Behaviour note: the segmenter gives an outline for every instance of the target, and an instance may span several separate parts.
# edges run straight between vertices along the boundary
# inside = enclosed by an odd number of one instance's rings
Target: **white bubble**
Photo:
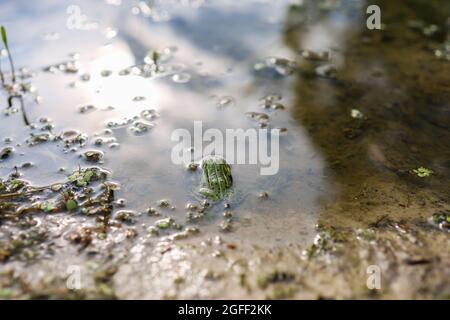
[[[172,75],[172,81],[176,83],[185,83],[189,82],[191,78],[190,74],[186,73],[176,73]]]

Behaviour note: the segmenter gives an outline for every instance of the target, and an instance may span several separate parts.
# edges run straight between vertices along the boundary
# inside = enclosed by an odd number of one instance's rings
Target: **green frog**
[[[198,188],[197,193],[211,201],[215,202],[229,197],[232,193],[232,189],[231,189],[233,181],[231,171],[231,166],[227,163],[225,159],[219,156],[206,156],[202,162],[202,185]]]

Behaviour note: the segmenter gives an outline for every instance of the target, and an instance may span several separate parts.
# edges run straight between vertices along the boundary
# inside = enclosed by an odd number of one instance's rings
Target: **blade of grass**
[[[6,30],[4,26],[2,25],[0,28],[2,40],[6,48],[8,48],[8,43],[7,39]]]
[[[8,54],[8,58],[10,63],[12,75],[12,80],[14,84],[16,81],[15,69],[14,66],[11,53],[9,48],[7,36],[5,27],[2,25],[0,28],[1,37],[4,45],[6,49]]]
[[[1,53],[0,56],[0,77],[2,85],[4,86],[5,83],[4,78],[4,77],[1,66]]]

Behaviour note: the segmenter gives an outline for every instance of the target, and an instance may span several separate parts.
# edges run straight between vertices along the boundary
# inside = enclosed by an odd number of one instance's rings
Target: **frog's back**
[[[232,186],[232,182],[231,167],[227,163],[225,159],[219,156],[209,156],[203,159],[202,164],[204,185],[208,187],[212,191],[216,194],[218,198],[223,198],[227,193],[228,189]]]

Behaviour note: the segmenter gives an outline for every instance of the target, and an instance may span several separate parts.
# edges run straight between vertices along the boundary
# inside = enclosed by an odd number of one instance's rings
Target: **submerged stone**
[[[156,110],[154,109],[144,109],[140,114],[140,116],[146,120],[153,120],[158,117],[158,114]]]
[[[226,108],[229,107],[234,106],[236,102],[234,97],[230,96],[215,96],[216,103],[216,107],[220,109]]]
[[[83,105],[78,108],[79,113],[84,114],[88,112],[93,111],[95,110],[95,106],[93,105]]]
[[[11,147],[6,147],[0,150],[0,159],[4,160],[5,159],[9,158],[13,152],[15,150]]]
[[[164,218],[166,219],[162,219],[155,222],[155,226],[160,229],[167,229],[171,227],[173,225],[174,221],[172,218]]]
[[[199,165],[196,163],[191,163],[187,166],[188,170],[192,171],[196,171],[197,170]]]
[[[104,77],[109,77],[112,73],[112,71],[110,70],[102,70],[101,72],[101,76]]]
[[[47,133],[44,133],[40,134],[29,134],[31,135],[30,138],[27,139],[26,142],[29,146],[32,146],[46,142],[50,140],[51,135]]]
[[[297,62],[284,58],[270,57],[262,61],[255,64],[253,68],[254,72],[259,76],[270,78],[275,78],[273,79],[285,77],[293,74],[298,68]]]
[[[136,216],[136,212],[135,211],[127,210],[120,210],[116,212],[115,217],[116,220],[127,223],[133,223]]]
[[[86,161],[93,162],[99,162],[103,159],[104,155],[104,153],[100,151],[94,150],[90,150],[85,152],[81,155],[84,157]]]
[[[301,53],[302,57],[306,60],[313,61],[317,61],[322,62],[327,61],[330,59],[329,54],[329,52],[327,51],[318,52],[310,50],[303,50]]]
[[[151,130],[154,126],[154,124],[143,120],[139,120],[134,122],[133,122],[132,126],[128,129],[135,135],[141,135],[146,133]]]

